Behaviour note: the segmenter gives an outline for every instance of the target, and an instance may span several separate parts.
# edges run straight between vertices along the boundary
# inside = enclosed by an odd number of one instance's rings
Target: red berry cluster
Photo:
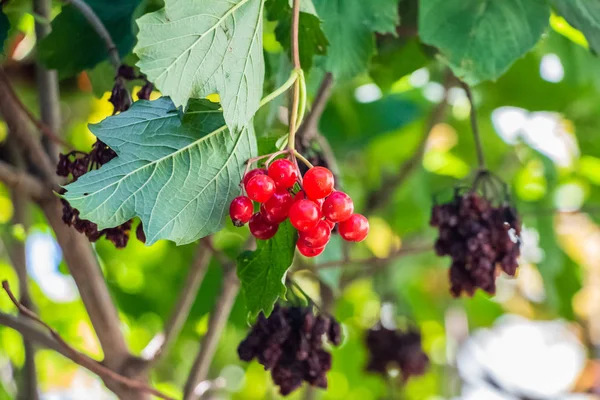
[[[314,257],[322,253],[329,241],[333,230],[337,224],[339,233],[346,241],[359,242],[365,239],[369,230],[369,222],[363,215],[355,214],[353,201],[346,193],[334,190],[334,176],[329,169],[322,167],[311,167],[300,182],[297,165],[287,159],[278,159],[270,164],[267,169],[255,169],[248,172],[242,180],[247,195],[235,198],[230,205],[230,216],[234,224],[239,227],[248,223],[252,235],[258,239],[265,240],[272,238],[276,234],[279,225],[289,217],[291,223],[299,232],[297,247],[301,254],[308,257]],[[260,211],[254,212],[254,202],[260,203]]]

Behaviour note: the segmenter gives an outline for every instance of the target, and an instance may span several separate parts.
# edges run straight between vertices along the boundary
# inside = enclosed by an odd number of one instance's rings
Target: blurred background
[[[288,398],[368,400],[385,398],[491,400],[593,399],[600,386],[600,61],[588,51],[584,37],[559,17],[552,16],[551,29],[533,51],[518,61],[500,80],[473,88],[489,168],[507,182],[524,224],[519,272],[517,278],[500,277],[495,297],[478,292],[473,298],[452,299],[448,290],[448,258],[438,258],[431,250],[437,232],[427,225],[434,196],[446,192],[471,174],[476,159],[469,121],[470,105],[463,88],[447,83],[444,69],[414,37],[378,38],[380,53],[372,62],[370,74],[336,84],[319,126],[336,155],[341,186],[354,198],[357,210],[366,210],[372,224],[368,241],[350,248],[350,259],[367,260],[378,267],[355,262],[316,270],[298,264],[294,277],[318,303],[323,281],[335,296],[331,311],[344,326],[345,340],[339,348],[332,348],[333,362],[328,391],[298,391]],[[133,238],[124,251],[101,239],[94,247],[119,310],[125,336],[133,352],[144,355],[161,329],[182,286],[196,246],[178,247],[164,240],[148,248]],[[9,191],[0,184],[0,277],[19,287],[7,253],[15,240],[25,244],[33,300],[42,319],[59,331],[70,344],[95,358],[103,356],[75,286],[62,261],[62,254],[41,214],[32,206],[27,224],[15,224],[12,219],[23,205],[12,203]],[[220,341],[206,387],[208,399],[279,399],[268,373],[256,362],[241,363],[235,350],[248,331],[244,304],[239,296]],[[403,384],[395,373],[386,379],[363,372],[367,356],[364,344],[365,331],[381,320],[390,326],[419,328],[431,365],[427,374]],[[108,100],[113,75],[105,62],[89,71],[61,81],[61,101],[65,139],[76,148],[87,152],[95,140],[86,124],[98,122],[113,112]],[[222,267],[213,261],[181,336],[150,378],[158,389],[178,397],[202,338],[222,279]],[[35,353],[43,399],[112,399],[98,378],[48,349]],[[5,8],[12,23],[3,66],[28,109],[37,110],[34,77],[34,17],[18,12],[19,1]],[[0,325],[0,399],[13,399],[25,355],[20,334]],[[278,138],[284,129],[277,106],[263,109],[256,121],[264,147]],[[214,247],[234,256],[249,234],[229,225],[214,237]],[[425,154],[401,186],[388,188],[386,184],[414,154],[426,134]],[[266,62],[279,69],[282,52],[270,25],[265,26]],[[346,249],[334,242],[315,264],[340,262]],[[447,116],[428,129],[434,107],[447,101]],[[7,296],[0,295],[0,311],[16,312]],[[309,76],[313,94],[323,77],[316,71]],[[374,209],[369,200],[383,195],[383,205]],[[6,125],[0,120],[0,142],[7,136]],[[406,248],[403,257],[389,257]]]

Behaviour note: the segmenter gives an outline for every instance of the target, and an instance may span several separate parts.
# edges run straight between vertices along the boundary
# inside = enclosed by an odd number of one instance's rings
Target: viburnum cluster
[[[405,382],[412,376],[419,376],[424,374],[429,365],[429,359],[422,349],[421,336],[416,330],[409,330],[405,332],[398,330],[388,329],[379,325],[367,331],[366,339],[366,343],[369,359],[365,370],[387,377],[389,369],[395,368],[399,368],[402,374],[402,378]]]
[[[515,275],[518,264],[517,260],[520,254],[520,240],[521,224],[516,211],[506,202],[499,206],[494,206],[491,201],[473,191],[463,194],[455,193],[454,197],[449,203],[433,206],[430,224],[439,229],[439,236],[435,244],[436,253],[440,256],[449,255],[452,259],[449,275],[452,295],[457,298],[463,291],[472,296],[478,287],[493,295],[496,289],[495,279],[500,270],[511,276]]]
[[[257,168],[250,171],[245,175],[242,181],[246,194],[235,198],[230,205],[230,216],[234,224],[239,227],[249,223],[250,232],[258,239],[267,240],[275,236],[279,225],[288,218],[293,226],[300,232],[297,247],[301,254],[308,257],[315,257],[323,252],[330,239],[332,230],[337,226],[338,231],[343,239],[353,242],[360,242],[368,236],[369,222],[363,215],[355,214],[353,201],[346,193],[334,190],[335,183],[333,174],[329,169],[319,166],[311,167],[300,180],[298,166],[287,158],[274,160],[266,169]],[[254,202],[261,204],[259,210],[255,213]]]
[[[277,305],[271,315],[267,318],[261,313],[251,331],[238,347],[238,353],[241,360],[248,362],[255,358],[264,366],[265,370],[270,370],[274,383],[280,387],[280,393],[285,396],[289,394],[301,386],[304,380],[315,387],[327,388],[326,372],[331,369],[332,361],[331,354],[323,348],[324,340],[328,339],[332,344],[338,346],[342,340],[341,325],[332,317],[314,314],[312,308],[282,307]]]

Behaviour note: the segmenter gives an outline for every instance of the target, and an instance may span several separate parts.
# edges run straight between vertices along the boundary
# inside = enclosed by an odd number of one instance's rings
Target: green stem
[[[259,107],[262,107],[272,101],[279,96],[285,92],[295,84],[298,79],[300,74],[297,70],[293,70],[288,80],[281,86],[273,92],[268,95],[261,100]]]
[[[299,79],[300,87],[300,99],[299,106],[298,119],[296,125],[296,131],[299,129],[303,121],[305,115],[307,102],[307,93],[306,80],[304,74],[302,70],[300,70]]]
[[[310,168],[312,168],[315,166],[311,163],[303,156],[296,150],[294,148],[293,152],[294,156],[301,160],[302,162]]]

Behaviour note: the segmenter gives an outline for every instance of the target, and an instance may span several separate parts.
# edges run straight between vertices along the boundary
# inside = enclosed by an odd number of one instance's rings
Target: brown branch
[[[373,257],[343,261],[335,261],[319,264],[315,266],[315,269],[320,270],[334,268],[351,264],[369,266],[364,270],[367,274],[371,274],[373,270],[392,261],[405,256],[423,253],[432,250],[433,248],[432,244],[426,243],[428,244],[422,244],[416,245],[406,248],[402,248],[391,253],[386,258]]]
[[[68,358],[71,358],[69,354],[65,352],[63,348],[49,335],[43,332],[36,327],[35,324],[24,318],[26,317],[18,317],[0,312],[0,325],[8,327],[20,333],[23,337],[44,347],[55,351]]]
[[[54,197],[51,190],[46,187],[43,182],[25,172],[20,171],[15,168],[6,162],[0,161],[0,180],[9,187],[15,190],[20,190],[27,194],[27,196],[39,202],[45,201]]]
[[[192,400],[198,397],[196,390],[199,384],[206,380],[211,362],[215,353],[219,339],[228,319],[236,297],[239,290],[239,283],[234,265],[230,265],[225,268],[225,273],[223,285],[220,295],[211,313],[207,332],[202,341],[200,350],[195,360],[184,389],[184,400]]]
[[[300,57],[299,52],[299,28],[300,10],[300,6],[301,0],[294,0],[293,5],[292,13],[291,36],[291,47],[292,59],[293,65],[295,69],[301,69]]]
[[[413,155],[405,162],[401,166],[397,174],[390,176],[384,178],[380,188],[371,194],[368,198],[364,213],[368,215],[388,205],[393,198],[393,194],[410,176],[415,169],[421,162],[425,153],[429,135],[434,126],[440,123],[444,120],[448,106],[447,90],[452,79],[447,77],[445,87],[445,94],[442,100],[432,111],[426,123],[424,131],[416,149]]]
[[[10,83],[8,76],[2,67],[0,67],[0,78],[5,86],[3,96],[8,95],[12,101],[35,127],[49,140],[72,151],[71,146],[59,137],[53,129],[35,117],[27,107],[23,104]],[[47,94],[40,94],[40,96],[42,118],[46,121],[51,121],[52,124],[59,124],[59,117],[56,110],[59,106],[58,97]],[[50,90],[50,86],[53,85],[51,78],[47,78],[47,80],[40,84],[40,90]],[[54,110],[49,111],[45,111],[44,103],[54,101],[53,106]],[[5,96],[3,101],[7,101]]]
[[[98,375],[103,379],[117,382],[129,388],[151,394],[160,398],[170,400],[174,399],[153,388],[146,385],[142,382],[123,376],[106,367],[97,361],[71,347],[60,335],[56,330],[42,320],[33,312],[18,301],[12,292],[7,281],[3,281],[2,286],[15,306],[17,307],[21,314],[27,317],[47,329],[50,335],[58,344],[62,349],[61,354],[67,353],[72,361]]]
[[[171,315],[168,321],[165,325],[164,331],[153,339],[151,343],[159,341],[160,345],[150,354],[145,357],[149,360],[144,367],[149,368],[157,363],[161,357],[168,350],[170,345],[176,340],[180,333],[196,298],[199,288],[208,269],[213,252],[210,243],[211,239],[208,237],[201,240],[198,246],[194,260],[189,270],[184,286],[181,290],[180,295],[172,310]]]
[[[58,161],[58,150],[54,144],[55,143],[66,145],[55,133],[59,131],[61,122],[60,115],[60,105],[58,81],[58,75],[56,70],[48,70],[38,58],[36,68],[36,77],[38,92],[40,110],[41,122],[37,120],[30,115],[32,121],[44,135],[42,138],[42,143],[47,153],[55,163]],[[34,13],[50,21],[52,0],[33,0]],[[51,27],[48,23],[40,22],[37,18],[35,21],[36,45],[39,51],[39,44],[42,39],[50,33]]]

